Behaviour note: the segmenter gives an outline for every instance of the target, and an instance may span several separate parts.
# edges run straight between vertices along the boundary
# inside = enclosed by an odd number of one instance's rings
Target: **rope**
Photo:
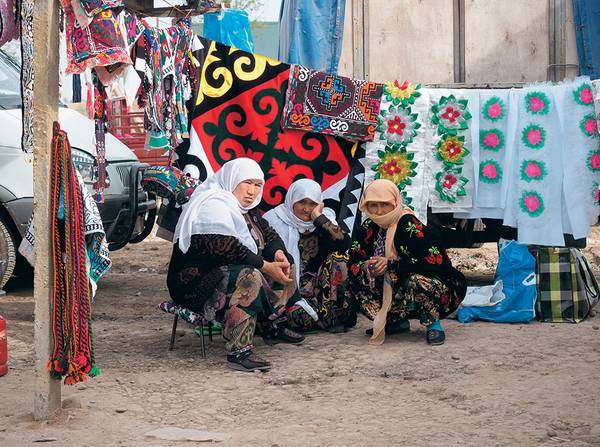
[[[52,289],[52,333],[53,347],[48,369],[52,376],[58,378],[64,377],[64,383],[68,385],[87,380],[88,376],[98,375],[99,371],[95,364],[91,325],[91,290],[87,271],[84,226],[84,207],[82,195],[71,158],[71,149],[66,133],[55,124],[52,148],[51,195],[51,223],[52,255],[54,262]]]

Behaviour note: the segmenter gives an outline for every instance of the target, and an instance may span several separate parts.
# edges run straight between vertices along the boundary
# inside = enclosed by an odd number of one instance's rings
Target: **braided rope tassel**
[[[93,344],[91,326],[91,289],[87,271],[84,226],[84,210],[83,197],[80,189],[71,157],[71,149],[66,133],[55,123],[53,142],[52,146],[51,209],[52,252],[54,264],[52,299],[52,339],[54,344],[48,368],[52,376],[57,378],[64,377],[67,385],[87,380],[88,375],[93,376],[98,375],[99,371],[94,363]]]

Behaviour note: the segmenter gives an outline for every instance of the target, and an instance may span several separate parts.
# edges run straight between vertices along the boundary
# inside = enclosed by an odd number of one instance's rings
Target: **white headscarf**
[[[236,237],[239,241],[253,252],[258,253],[257,245],[250,232],[243,215],[259,204],[262,198],[262,189],[253,203],[247,207],[243,207],[233,193],[235,189],[241,182],[252,179],[258,179],[264,182],[264,174],[257,162],[247,158],[240,158],[225,163],[218,172],[211,176],[194,191],[188,203],[183,206],[183,211],[176,226],[174,241],[178,241],[179,247],[184,254],[188,251],[192,234],[217,234]]]
[[[308,179],[301,179],[292,183],[286,195],[284,203],[264,214],[264,217],[276,231],[282,239],[288,252],[292,255],[296,268],[296,275],[297,283],[299,284],[301,261],[298,243],[300,239],[300,234],[315,231],[315,226],[313,221],[304,221],[296,216],[293,211],[294,204],[307,198],[318,204],[322,203],[322,191],[320,185],[315,181]],[[322,213],[335,223],[335,213],[330,208],[325,208]]]

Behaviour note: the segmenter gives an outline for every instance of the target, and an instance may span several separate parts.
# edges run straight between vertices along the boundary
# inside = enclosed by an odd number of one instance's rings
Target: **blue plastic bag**
[[[503,292],[505,297],[492,305],[480,307],[479,306],[461,307],[457,313],[458,320],[464,323],[479,320],[501,323],[527,323],[535,318],[535,306],[536,294],[535,271],[536,261],[525,245],[521,245],[515,241],[510,241],[501,251],[494,281],[503,280]]]
[[[215,40],[229,46],[233,46],[244,51],[254,53],[254,45],[248,13],[245,11],[234,9],[226,9],[220,12],[205,14],[204,19],[203,35],[206,39]]]

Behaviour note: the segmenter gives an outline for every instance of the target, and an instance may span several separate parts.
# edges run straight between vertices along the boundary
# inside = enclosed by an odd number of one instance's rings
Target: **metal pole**
[[[453,44],[454,66],[454,83],[466,83],[466,69],[465,65],[466,61],[465,52],[465,15],[466,11],[465,4],[465,0],[455,0],[453,4]]]
[[[57,0],[35,0],[33,23],[34,39],[34,105],[35,115],[33,124],[34,140],[34,200],[36,264],[34,278],[34,340],[35,358],[34,403],[33,415],[36,420],[46,420],[59,411],[61,406],[61,381],[50,378],[46,366],[52,349],[51,328],[51,296],[52,266],[50,232],[50,182],[52,125],[58,118],[59,79],[59,5]]]

